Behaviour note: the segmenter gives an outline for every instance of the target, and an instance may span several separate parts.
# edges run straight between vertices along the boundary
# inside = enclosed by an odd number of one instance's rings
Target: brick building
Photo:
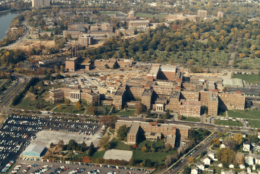
[[[54,89],[53,87],[53,89],[49,91],[50,97],[51,102],[54,104],[55,104],[64,100],[64,92],[63,91],[59,89]]]
[[[165,143],[169,143],[173,148],[175,147],[176,137],[178,137],[181,139],[188,139],[189,137],[189,133],[190,127],[188,126],[172,124],[161,124],[154,122],[150,122],[131,121],[117,120],[116,124],[115,125],[115,132],[117,132],[117,131],[121,126],[126,125],[127,128],[129,128],[129,131],[127,135],[127,144],[129,144],[133,145],[137,143],[138,139],[139,132],[143,131],[144,132],[147,139],[151,139],[151,136],[156,137],[165,137]]]
[[[207,18],[207,11],[205,10],[198,10],[197,12],[197,16],[201,18]]]
[[[191,21],[195,21],[193,22],[197,21],[197,18],[199,18],[195,15],[186,15],[182,13],[177,13],[179,14],[170,14],[166,16],[166,20],[169,21],[182,20],[180,21],[187,19]]]
[[[87,47],[93,43],[93,39],[90,35],[86,34],[82,34],[78,39],[79,44],[83,46]]]
[[[227,93],[229,92],[223,93],[218,93],[219,101],[219,107],[221,107],[223,109],[237,109],[244,110],[245,106],[245,95],[241,93],[243,92],[238,91],[234,93]]]
[[[113,106],[117,109],[122,109],[124,103],[125,91],[126,90],[119,90],[121,89],[117,90],[115,94],[114,93],[113,102]]]
[[[185,116],[200,117],[201,113],[201,102],[199,101],[195,101],[181,100],[179,104],[179,109],[178,113],[181,115]]]
[[[53,90],[50,91],[50,96],[51,100],[53,103],[57,103],[58,101],[62,101],[64,98],[69,99],[72,103],[77,102],[81,100],[86,100],[89,105],[93,105],[97,106],[100,105],[100,95],[95,93],[93,93],[91,89],[81,89],[77,87],[73,88],[65,87],[66,88],[61,88]]]
[[[70,34],[72,38],[78,38],[82,35],[81,31],[77,30],[63,30],[63,37],[67,37],[68,34]]]
[[[218,103],[219,103],[217,94],[215,93],[211,93],[213,92],[209,91],[208,96],[209,96],[208,103],[208,115],[212,115],[214,116],[218,115]]]
[[[66,58],[65,65],[65,71],[75,71],[76,69],[77,64],[79,60],[79,58],[77,57],[74,57],[70,58]]]

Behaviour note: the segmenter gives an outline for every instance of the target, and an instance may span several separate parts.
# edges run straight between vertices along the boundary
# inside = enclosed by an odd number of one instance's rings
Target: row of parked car
[[[20,133],[12,132],[4,131],[0,131],[0,137],[5,138],[9,137],[16,138],[26,138],[24,139],[29,138],[30,138],[30,134],[29,136],[28,133]]]
[[[6,125],[2,128],[5,130],[14,131],[28,131],[26,132],[35,131],[33,132],[38,131],[40,131],[44,128],[40,127],[29,127],[25,126],[27,127],[21,126],[14,126],[10,125]]]
[[[5,167],[1,170],[2,173],[6,173],[11,167],[15,162],[16,161],[10,160],[9,163],[7,163]]]
[[[22,146],[14,146],[10,147],[9,145],[9,147],[5,146],[0,146],[0,153],[1,153],[5,152],[4,153],[8,152],[8,153],[12,152],[17,153],[20,151],[21,147]]]

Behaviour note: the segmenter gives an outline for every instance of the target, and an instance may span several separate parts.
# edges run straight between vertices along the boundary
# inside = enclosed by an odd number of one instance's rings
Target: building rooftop
[[[134,135],[136,135],[139,129],[140,123],[139,121],[137,122],[134,121],[132,124],[128,133]]]
[[[117,90],[115,94],[115,95],[122,96],[123,95],[125,91],[123,90]]]
[[[149,89],[145,89],[142,96],[147,96],[151,97],[153,91]]]
[[[69,57],[65,60],[70,61],[74,61],[78,59],[78,57]]]
[[[34,144],[30,144],[25,150],[23,153],[25,152],[29,152],[33,151],[33,152],[41,154],[45,148],[45,147],[38,145]]]

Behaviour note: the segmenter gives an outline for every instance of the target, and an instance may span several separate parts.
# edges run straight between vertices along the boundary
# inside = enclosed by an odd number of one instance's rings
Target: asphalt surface
[[[51,169],[46,172],[47,174],[54,171],[54,169],[62,166],[66,167],[70,168],[69,169],[61,173],[63,174],[67,174],[73,170],[77,168],[82,168],[87,169],[81,173],[86,173],[94,169],[96,169],[100,170],[100,174],[105,174],[112,170],[113,171],[119,171],[120,173],[121,174],[125,174],[130,171],[133,173],[138,174],[144,173],[143,171],[133,170],[122,169],[118,169],[107,167],[109,168],[93,166],[89,166],[74,164],[56,163],[50,163],[46,162],[34,161],[19,160],[18,159],[17,164],[21,164],[22,166],[18,172],[16,173],[19,174],[23,174],[23,172],[22,172],[26,167],[27,165],[31,165],[36,164],[39,166],[35,167],[31,167],[29,171],[26,173],[31,173],[37,169],[38,169],[43,166],[46,165],[52,166]],[[140,169],[139,167],[138,169]]]
[[[4,129],[4,127],[8,126],[11,128],[15,127],[32,128],[36,129],[37,127],[41,127],[46,130],[49,130],[50,128],[54,129],[58,129],[58,131],[67,131],[68,129],[77,131],[82,130],[82,131],[86,131],[89,129],[79,128],[72,128],[58,127],[54,127],[54,123],[58,123],[56,124],[62,123],[69,124],[73,124],[82,126],[83,125],[87,125],[94,126],[94,125],[98,126],[98,128],[94,130],[91,129],[91,131],[94,131],[96,136],[98,130],[102,127],[98,124],[80,123],[72,122],[56,121],[52,121],[42,118],[34,119],[28,118],[30,119],[20,118],[14,118],[8,117],[1,128],[0,127],[0,132],[12,132],[22,134],[26,134],[30,137],[26,138],[14,138],[9,136],[5,137],[0,136],[0,142],[3,140],[9,141],[13,140],[14,142],[19,140],[19,144],[23,143],[22,147],[18,153],[12,152],[0,152],[0,155],[9,153],[8,157],[4,159],[0,159],[0,163],[4,163],[0,166],[0,170],[5,167],[6,164],[11,160],[16,160],[24,149],[27,148],[23,145],[27,142],[31,142],[31,136],[33,136],[41,130],[32,131],[24,130],[26,129],[16,130]],[[11,120],[28,121],[34,122],[38,123],[38,120],[42,122],[46,122],[46,126],[34,125],[14,124],[10,124],[7,122]],[[0,145],[0,146],[9,147],[15,147],[15,145]]]

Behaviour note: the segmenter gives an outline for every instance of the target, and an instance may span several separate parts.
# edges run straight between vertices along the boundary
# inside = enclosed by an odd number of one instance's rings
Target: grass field
[[[260,84],[260,78],[258,74],[234,74],[233,78],[238,78],[244,80],[249,83],[258,84]]]
[[[101,151],[98,151],[94,153],[92,157],[95,158],[103,158],[104,154],[105,154],[105,150]]]
[[[130,116],[134,116],[135,110],[136,109],[132,109],[128,110],[117,110],[113,113],[110,114],[112,115],[121,115]]]
[[[238,118],[253,119],[260,119],[260,112],[259,110],[255,110],[253,109],[251,110],[229,110],[228,112],[228,116],[231,117]]]
[[[243,123],[235,121],[221,120],[215,120],[215,124],[220,125],[236,126],[240,126],[239,127],[243,125],[241,124]]]
[[[68,107],[64,105],[63,104],[61,109],[58,108],[58,107],[54,109],[54,112],[59,112],[74,113],[78,113],[83,114],[85,112],[85,108],[83,107],[82,106],[80,111],[73,105],[68,106]]]
[[[192,117],[187,117],[184,119],[180,119],[182,117],[179,117],[179,121],[180,120],[185,121],[196,122],[200,122],[200,118]]]
[[[258,128],[260,128],[260,121],[256,120],[252,120],[248,119],[248,121],[251,127]]]
[[[160,18],[164,18],[168,15],[166,14],[156,14],[156,17]]]
[[[117,139],[118,138],[115,138],[110,141],[111,147],[111,149],[115,149],[126,150],[130,150],[130,146],[126,144],[125,144]]]
[[[114,13],[118,14],[120,13],[116,12],[110,11],[112,12],[108,11],[105,11],[107,12],[100,12],[98,13],[106,15],[111,14],[116,14]]]
[[[145,17],[149,18],[153,17],[153,15],[148,13],[137,13],[136,16],[139,17]]]

